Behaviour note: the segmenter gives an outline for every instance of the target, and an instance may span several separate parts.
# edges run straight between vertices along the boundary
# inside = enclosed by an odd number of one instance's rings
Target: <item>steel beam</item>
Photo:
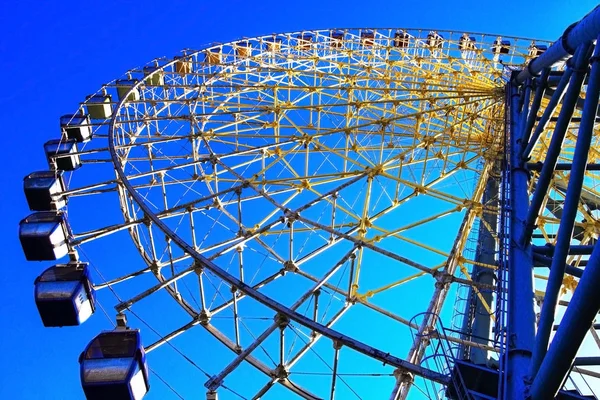
[[[600,285],[600,246],[596,246],[584,273],[566,311],[556,334],[533,382],[530,391],[532,400],[543,400],[551,398],[557,393],[568,374],[572,366],[580,346],[600,309],[600,298],[597,294],[597,289]]]
[[[600,357],[596,356],[591,356],[593,357],[576,357],[574,360],[573,365],[578,366],[596,366],[600,365]]]
[[[583,270],[567,264],[565,266],[565,273],[573,276],[580,277],[583,275]],[[544,266],[549,267],[552,263],[552,259],[535,253],[533,255],[534,262],[536,261]],[[535,266],[539,265],[536,262],[534,265]]]
[[[564,277],[566,260],[568,256],[583,183],[585,175],[585,169],[592,138],[595,118],[600,90],[600,70],[597,63],[594,63],[594,69],[587,87],[587,97],[578,134],[566,196],[551,265],[538,327],[535,346],[531,366],[531,377],[535,377],[547,351],[561,285]],[[573,89],[580,89],[584,72],[579,72],[578,69],[587,70],[588,60],[592,45],[585,43],[576,51],[581,58],[576,59],[576,70],[573,75],[574,83]],[[600,54],[600,46],[597,46],[594,52],[594,58]],[[565,100],[571,100],[569,91]]]
[[[546,106],[533,134],[527,141],[523,140],[522,145],[524,149],[522,157],[527,160],[531,153],[531,152],[537,143],[542,133],[551,119],[556,107],[561,100],[572,74],[573,70],[569,67],[563,74],[557,87]]]
[[[521,157],[520,146],[524,128],[520,123],[521,117],[518,105],[520,96],[516,84],[510,83],[507,87],[506,101],[509,108],[508,135],[508,145],[510,150],[509,159],[509,176],[510,238],[508,278],[507,357],[507,364],[501,368],[507,375],[506,386],[504,390],[506,398],[515,399],[521,398],[525,390],[525,382],[535,335],[534,326],[535,317],[534,308],[533,264],[530,243],[523,243],[515,239],[522,237],[525,228],[523,222],[527,214],[528,198],[529,174]]]
[[[541,101],[546,89],[548,76],[550,72],[549,68],[544,69],[540,78],[535,81],[536,85],[535,95],[529,112],[524,114],[522,118],[527,118],[525,125],[525,129],[521,143],[521,148],[524,149],[528,142],[534,125],[537,118],[537,114],[541,105]]]
[[[591,328],[591,329],[595,330],[599,330],[600,328],[600,324],[593,324]],[[554,325],[553,328],[554,331],[558,330],[559,325]]]
[[[522,84],[529,78],[537,76],[543,69],[553,66],[556,63],[564,60],[570,56],[581,44],[595,40],[600,33],[600,6],[598,6],[578,22],[568,27],[560,38],[554,42],[552,46],[540,56],[533,59],[524,70],[519,73],[515,80],[518,84]]]
[[[544,199],[546,197],[549,186],[554,174],[554,169],[561,151],[568,126],[575,107],[576,100],[579,96],[584,77],[586,73],[589,58],[591,54],[591,48],[589,42],[578,48],[574,57],[573,72],[561,109],[558,121],[557,121],[540,175],[536,183],[536,188],[529,209],[527,213],[525,230],[520,238],[514,238],[519,240],[523,243],[529,242]]]
[[[572,164],[568,163],[557,163],[554,171],[563,171],[572,169]],[[543,163],[540,162],[536,163],[528,163],[527,166],[530,171],[541,171],[542,167],[543,167]],[[586,171],[600,171],[600,163],[588,163],[586,166]]]
[[[595,246],[589,245],[571,245],[569,248],[569,255],[591,255]],[[556,254],[556,246],[533,246],[533,252],[538,254],[552,256]],[[565,208],[567,202],[565,200]],[[579,201],[579,194],[577,198]],[[563,212],[563,219],[565,214]],[[581,168],[581,164],[579,167]]]

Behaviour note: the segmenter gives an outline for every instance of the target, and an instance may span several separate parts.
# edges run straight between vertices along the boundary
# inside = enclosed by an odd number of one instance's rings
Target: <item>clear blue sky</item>
[[[58,134],[58,116],[75,110],[85,96],[132,67],[141,65],[160,55],[175,55],[182,47],[199,48],[205,43],[230,41],[240,37],[313,28],[346,27],[418,27],[494,33],[555,40],[570,23],[579,19],[597,4],[592,0],[503,1],[473,0],[441,1],[356,1],[337,2],[321,0],[283,1],[142,1],[63,1],[57,2],[0,0],[0,70],[3,82],[0,94],[0,119],[4,142],[0,203],[3,219],[0,232],[3,254],[3,272],[0,276],[0,347],[0,399],[79,399],[82,395],[79,382],[77,356],[87,342],[106,321],[92,323],[78,329],[43,329],[32,298],[33,281],[47,263],[26,263],[17,238],[17,222],[29,213],[22,192],[22,178],[29,172],[46,168],[42,144]],[[156,379],[152,384],[156,387],[161,385]],[[147,398],[159,398],[155,392]]]

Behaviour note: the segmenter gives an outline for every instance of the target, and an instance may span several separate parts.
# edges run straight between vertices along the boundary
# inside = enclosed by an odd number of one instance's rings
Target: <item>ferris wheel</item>
[[[269,35],[185,51],[175,58],[159,58],[110,82],[85,99],[74,113],[60,117],[60,131],[44,145],[49,170],[33,172],[24,179],[25,194],[33,213],[20,223],[20,237],[27,260],[61,262],[40,272],[34,298],[45,327],[72,326],[106,314],[116,325],[97,335],[80,356],[82,388],[89,399],[143,398],[152,383],[174,397],[250,398],[407,398],[441,398],[458,353],[479,352],[494,361],[504,339],[499,331],[494,339],[456,334],[465,320],[467,291],[480,301],[472,313],[486,316],[487,328],[501,318],[503,304],[498,294],[498,227],[500,194],[497,183],[505,146],[505,84],[510,74],[547,50],[548,42],[461,32],[379,28],[318,30]],[[157,365],[170,357],[179,359],[178,375],[194,374],[194,386],[174,384]],[[546,149],[543,145],[530,149],[532,163],[543,159]],[[491,254],[481,254],[481,240],[491,241]],[[545,230],[557,222],[546,211]],[[593,240],[582,231],[581,244]]]

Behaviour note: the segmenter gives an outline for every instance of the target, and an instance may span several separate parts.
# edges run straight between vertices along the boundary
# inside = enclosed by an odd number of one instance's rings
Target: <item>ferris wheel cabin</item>
[[[138,83],[138,79],[122,79],[115,82],[117,90],[119,100],[126,98],[126,101],[137,101],[141,98],[138,89],[132,89]]]
[[[164,74],[162,70],[157,66],[144,66],[143,69],[144,76],[147,77],[144,82],[148,85],[155,86],[160,86],[164,85]]]
[[[82,263],[71,263],[67,264],[56,265],[45,270],[35,281],[35,289],[34,293],[36,305],[44,326],[49,327],[76,326],[86,321],[95,312],[95,292],[90,281],[87,265]]]
[[[127,399],[134,400],[142,399],[149,390],[148,370],[144,348],[142,346],[139,330],[118,329],[114,331],[106,331],[101,333],[90,342],[80,357],[80,375],[83,390],[88,400],[123,400]]]
[[[405,31],[396,31],[394,35],[394,39],[393,41],[394,47],[401,48],[405,48],[409,46],[410,40],[410,35]]]
[[[77,144],[76,140],[72,139],[62,140],[64,139],[56,139],[48,141],[44,144],[44,148],[49,165],[51,168],[65,171],[71,171],[81,167],[81,161],[78,152]]]
[[[528,49],[528,53],[529,57],[538,57],[542,55],[547,49],[547,45],[541,45],[537,44],[534,42],[532,42]]]
[[[32,261],[56,260],[63,257],[68,254],[69,248],[67,241],[69,230],[65,217],[62,213],[52,212],[37,212],[27,217],[20,222],[19,229],[19,236],[22,247],[27,260]]]
[[[331,46],[334,47],[339,48],[343,45],[344,32],[340,30],[333,30],[330,32]]]
[[[84,114],[68,114],[60,117],[60,125],[62,129],[66,135],[69,139],[73,139],[77,142],[85,142],[89,141],[92,137],[92,130],[89,116]]]
[[[436,32],[436,31],[432,31],[428,33],[427,38],[427,45],[432,49],[441,49],[443,44],[443,40],[444,40],[443,36]]]
[[[208,64],[217,65],[221,63],[222,61],[222,54],[221,48],[212,48],[214,49],[207,50],[205,54],[205,62]]]
[[[184,75],[191,73],[192,69],[192,62],[190,58],[185,56],[178,56],[174,58],[177,60],[174,65],[174,69],[177,74]]]
[[[94,95],[87,96],[86,104],[89,115],[92,119],[106,119],[111,117],[112,113],[112,108],[111,104],[112,100],[111,96],[107,94],[96,94]]]
[[[297,35],[296,39],[297,41],[297,46],[299,50],[308,50],[310,49],[313,42],[314,36],[314,35],[306,33],[302,33],[304,34]]]
[[[66,197],[62,194],[66,189],[64,181],[62,176],[63,172],[59,170],[57,171],[40,171],[34,172],[26,176],[23,183],[25,195],[28,203],[29,208],[33,211],[51,211],[60,209],[66,206]]]
[[[251,55],[252,53],[252,44],[248,41],[240,41],[235,43],[236,54],[241,57],[247,57]]]

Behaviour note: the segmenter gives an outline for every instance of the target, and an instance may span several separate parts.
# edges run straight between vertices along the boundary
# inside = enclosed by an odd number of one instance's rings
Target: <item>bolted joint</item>
[[[274,318],[275,323],[277,324],[279,328],[284,329],[288,325],[290,321],[288,317],[282,314],[278,313]]]
[[[192,265],[193,268],[195,273],[200,276],[201,275],[204,273],[204,267],[200,262],[196,261],[194,261],[194,263]]]
[[[209,391],[207,393],[207,399],[211,398],[208,396],[211,392],[212,393],[216,394],[216,389],[221,385],[222,381],[222,380],[218,378],[219,377],[212,375],[209,379],[204,385]]]
[[[218,157],[213,153],[211,153],[208,158],[208,160],[213,166],[217,164],[218,162]]]
[[[284,271],[289,272],[294,272],[294,273],[299,271],[299,268],[293,261],[289,260],[284,262]]]
[[[207,309],[202,309],[199,314],[198,313],[197,319],[200,323],[200,324],[205,326],[209,324],[211,317],[210,311],[206,310]]]
[[[284,366],[280,364],[271,372],[272,377],[277,379],[281,382],[285,381],[288,377],[289,373],[285,366]]]
[[[290,208],[285,208],[283,211],[284,214],[284,218],[289,222],[294,222],[295,220],[299,219],[300,215],[299,213],[289,209]]]
[[[451,283],[452,283],[453,279],[452,275],[442,271],[437,270],[433,272],[433,276],[436,281],[435,285],[437,289],[438,288],[441,288],[446,286]]]
[[[145,212],[142,221],[142,222],[145,226],[146,225],[149,229],[152,223],[152,220]]]
[[[159,266],[158,261],[153,261],[151,265],[149,267],[151,271],[155,274],[159,274],[161,270],[161,268],[163,267]]]
[[[346,302],[349,304],[353,305],[357,303],[358,302],[358,298],[355,294],[358,288],[358,285],[354,284],[352,284],[351,289],[351,291],[346,298]]]

